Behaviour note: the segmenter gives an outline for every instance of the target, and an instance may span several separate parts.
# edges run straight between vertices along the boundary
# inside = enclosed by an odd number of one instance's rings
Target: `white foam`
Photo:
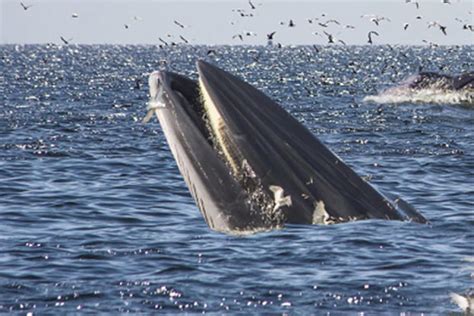
[[[469,104],[474,105],[474,93],[472,90],[462,91],[450,91],[435,89],[423,89],[419,90],[411,89],[391,89],[377,95],[367,96],[362,100],[365,102],[372,102],[384,104],[387,103],[421,103],[444,104]]]

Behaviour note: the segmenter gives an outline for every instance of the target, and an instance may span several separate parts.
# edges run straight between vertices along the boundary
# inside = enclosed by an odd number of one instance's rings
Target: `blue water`
[[[441,313],[460,310],[449,299],[449,292],[463,293],[474,286],[474,107],[469,105],[404,103],[399,104],[363,102],[363,98],[396,83],[419,69],[456,73],[472,69],[474,47],[317,47],[276,48],[254,47],[214,47],[217,53],[207,56],[208,47],[183,46],[162,50],[153,46],[0,46],[0,312],[17,311],[38,313],[105,312],[215,312],[315,314],[348,312]],[[195,61],[200,57],[238,75],[269,94],[379,190],[401,195],[432,222],[428,225],[394,221],[372,220],[325,226],[289,226],[284,229],[247,236],[227,236],[208,229],[180,175],[157,121],[142,125],[147,99],[147,73],[164,68],[196,78]]]

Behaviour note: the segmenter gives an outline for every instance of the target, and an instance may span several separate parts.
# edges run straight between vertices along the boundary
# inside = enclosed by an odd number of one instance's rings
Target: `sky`
[[[332,34],[335,42],[359,45],[368,44],[368,31],[376,31],[380,36],[373,36],[374,44],[426,45],[431,42],[443,45],[474,45],[474,32],[462,29],[464,24],[473,24],[474,0],[450,0],[451,4],[445,4],[440,0],[418,0],[419,9],[413,0],[409,4],[404,0],[341,0],[331,1],[251,0],[256,8],[252,9],[248,1],[224,0],[219,1],[183,0],[22,0],[23,4],[30,6],[27,10],[23,9],[19,0],[0,0],[0,44],[25,44],[48,43],[62,44],[60,37],[77,44],[160,44],[160,38],[167,42],[185,43],[181,36],[192,44],[218,45],[223,44],[267,44],[267,33],[275,31],[274,43],[291,44],[328,44],[328,37],[324,32]],[[365,14],[388,18],[380,21],[378,26]],[[429,23],[435,21],[446,28],[447,35],[443,34],[439,26],[428,27]],[[340,23],[331,22],[325,27],[318,25],[334,19]],[[287,26],[291,18],[295,27]],[[252,16],[240,16],[239,8],[243,14]],[[408,28],[404,30],[404,23],[408,23]],[[184,28],[173,22],[178,21]],[[71,16],[77,14],[76,19]]]

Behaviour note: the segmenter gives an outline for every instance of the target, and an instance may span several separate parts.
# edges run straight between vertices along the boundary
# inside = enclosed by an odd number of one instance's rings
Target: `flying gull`
[[[252,9],[256,9],[256,8],[252,2],[251,1],[251,0],[248,1],[248,2],[251,8]]]
[[[328,44],[334,43],[334,38],[332,34],[328,33],[325,31],[324,30],[324,34],[328,37]]]
[[[268,34],[267,35],[267,39],[269,40],[273,40],[273,36],[275,35],[276,31],[274,31]]]
[[[68,45],[71,40],[73,39],[71,38],[66,40],[63,36],[60,36],[60,38],[65,45]]]
[[[182,28],[185,28],[185,26],[181,23],[176,20],[174,20],[174,24],[175,24]]]
[[[446,29],[447,27],[442,25],[438,22],[437,21],[433,21],[428,23],[428,28],[434,27],[438,26],[441,31],[444,35],[447,35]]]
[[[34,5],[26,5],[22,2],[20,2],[20,4],[25,11],[29,9],[29,8],[33,6]]]
[[[370,31],[368,34],[368,42],[369,44],[373,44],[372,38],[371,35],[373,34],[377,36],[379,36],[379,34],[375,31]]]
[[[190,42],[188,40],[181,35],[179,35],[180,39],[185,43],[187,44]]]

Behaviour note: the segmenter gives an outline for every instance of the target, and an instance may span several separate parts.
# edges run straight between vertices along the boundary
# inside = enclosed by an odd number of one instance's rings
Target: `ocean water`
[[[474,106],[445,99],[435,103],[365,99],[417,72],[419,68],[455,74],[473,69],[473,46],[452,47],[324,46],[308,46],[275,48],[235,46],[206,47],[183,46],[163,49],[153,46],[17,46],[0,46],[0,312],[67,314],[77,312],[160,312],[268,314],[338,314],[344,312],[382,313],[444,313],[461,311],[449,298],[449,292],[464,293],[474,286]],[[148,99],[147,76],[153,70],[167,69],[196,78],[195,60],[205,59],[239,76],[270,95],[380,191],[399,194],[431,221],[428,225],[394,221],[371,220],[324,226],[289,225],[285,229],[245,236],[232,236],[210,231],[191,198],[156,120],[146,125],[141,123]]]

